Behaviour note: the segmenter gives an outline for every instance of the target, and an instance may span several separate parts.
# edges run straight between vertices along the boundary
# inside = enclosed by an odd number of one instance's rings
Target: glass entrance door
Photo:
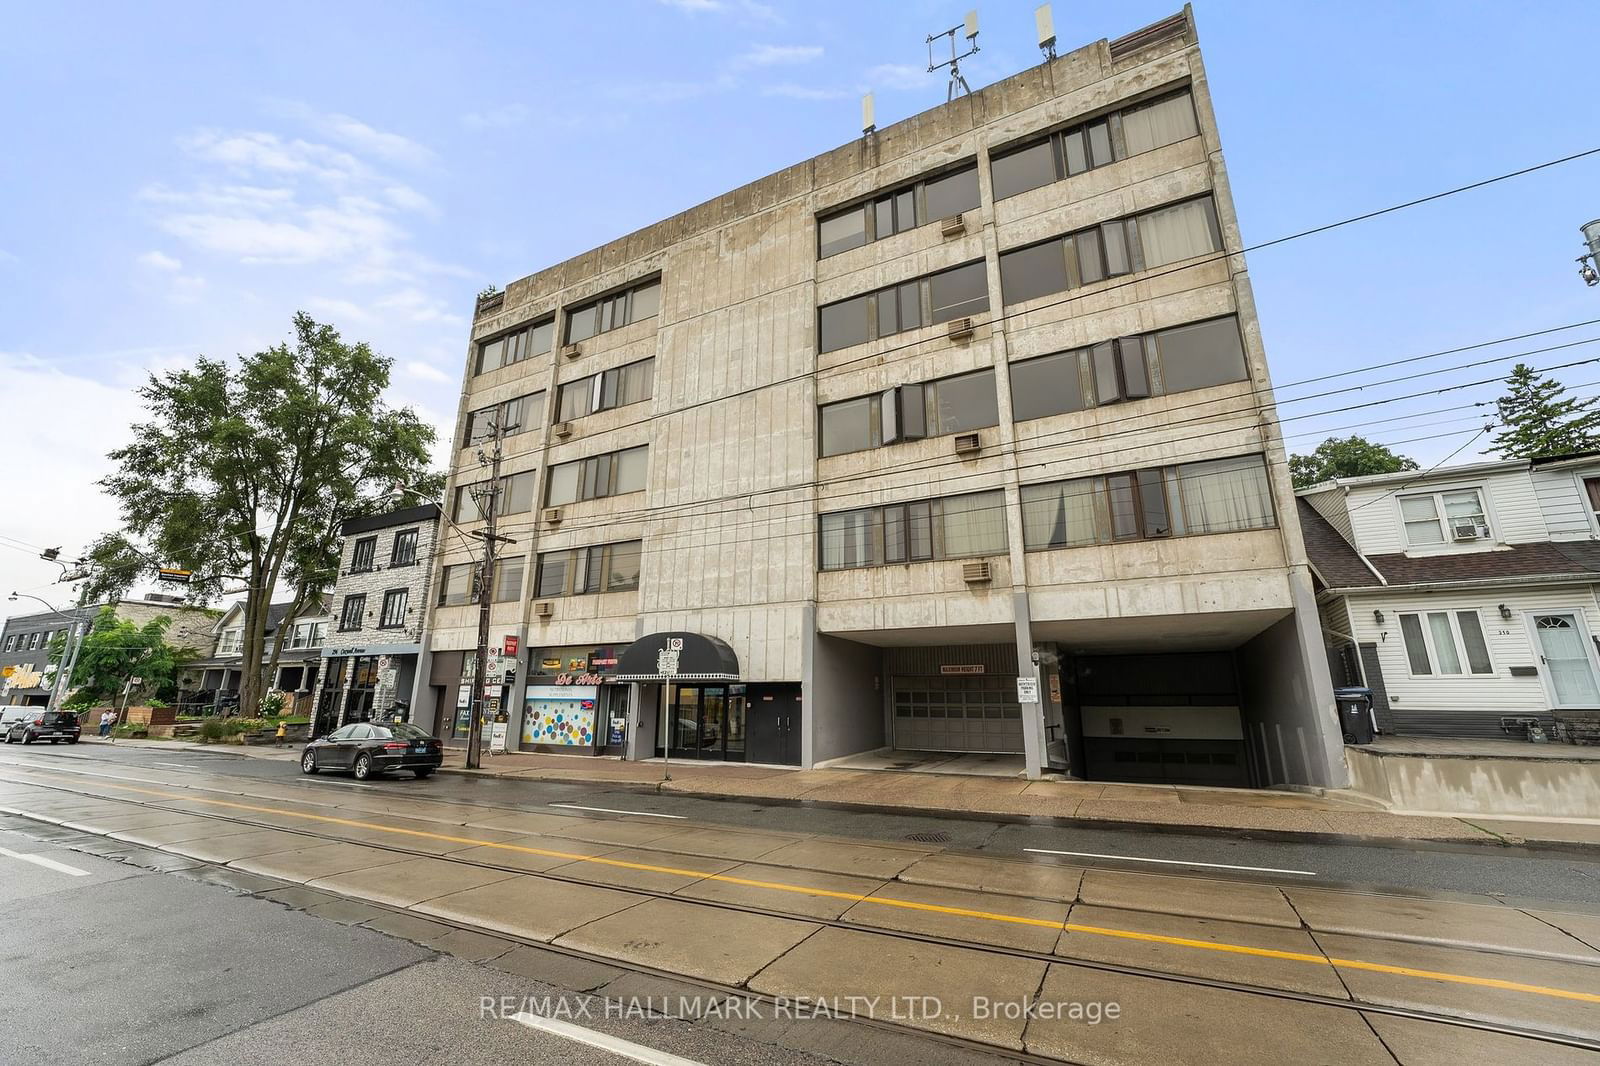
[[[667,744],[672,755],[681,758],[697,758],[699,754],[698,734],[700,697],[701,689],[697,686],[676,686],[667,723]]]
[[[681,685],[675,687],[665,731],[671,757],[688,759],[745,761],[746,701],[743,686],[712,685]]]

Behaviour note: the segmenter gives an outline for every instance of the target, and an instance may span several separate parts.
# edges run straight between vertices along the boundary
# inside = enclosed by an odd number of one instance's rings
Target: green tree
[[[1370,442],[1360,435],[1352,435],[1344,439],[1329,437],[1308,455],[1291,455],[1289,462],[1294,488],[1304,488],[1337,477],[1355,477],[1419,469],[1414,460],[1396,453],[1384,446]]]
[[[434,431],[409,408],[389,409],[383,400],[393,362],[302,313],[294,316],[294,341],[230,362],[202,356],[189,368],[152,376],[139,390],[148,420],[134,427],[134,442],[111,453],[117,469],[100,484],[119,504],[122,528],[99,539],[90,549],[91,577],[81,589],[82,602],[117,596],[162,565],[193,570],[192,598],[205,603],[233,584],[244,585],[242,655],[246,664],[261,664],[241,675],[240,712],[251,717],[278,661],[287,627],[279,627],[270,648],[266,646],[267,609],[277,589],[292,595],[291,617],[330,587],[337,572],[339,526],[348,518],[380,512],[390,506],[397,481],[431,497],[442,488],[442,477],[426,473]]]
[[[1494,449],[1504,458],[1531,458],[1592,450],[1600,446],[1600,411],[1593,410],[1596,397],[1581,399],[1564,396],[1565,388],[1558,382],[1544,377],[1526,364],[1517,364],[1507,378],[1507,393],[1496,401],[1501,430],[1494,438]]]
[[[106,606],[98,612],[88,633],[83,636],[68,688],[71,703],[77,707],[117,701],[130,677],[139,677],[142,683],[129,693],[131,702],[154,698],[172,702],[177,695],[177,672],[183,664],[196,656],[194,652],[170,645],[164,638],[172,620],[169,616],[160,616],[141,626],[116,617],[114,606]],[[53,658],[59,658],[64,640],[58,638],[53,644]]]

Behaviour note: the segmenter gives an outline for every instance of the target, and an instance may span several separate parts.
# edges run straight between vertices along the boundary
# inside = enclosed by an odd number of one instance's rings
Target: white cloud
[[[437,209],[431,200],[423,194],[408,185],[398,184],[389,186],[383,190],[384,197],[390,204],[404,211],[412,211],[430,215],[437,215]]]
[[[869,69],[865,74],[865,78],[870,88],[878,88],[896,91],[927,88],[938,84],[929,74],[925,68],[909,64],[880,64]]]
[[[335,112],[324,112],[298,101],[276,101],[268,106],[271,113],[301,122],[322,136],[341,143],[354,150],[408,166],[421,166],[433,161],[434,155],[431,149],[405,136],[376,128],[351,116]]]
[[[658,0],[662,4],[690,14],[717,13],[743,15],[756,20],[777,23],[784,21],[776,9],[758,0]]]
[[[374,318],[367,310],[350,301],[336,298],[320,296],[310,298],[305,301],[305,307],[308,312],[339,325],[346,322],[370,323]]]
[[[787,83],[762,86],[761,91],[763,96],[780,97],[810,101],[820,101],[846,98],[855,95],[851,90],[845,89],[813,87]]]
[[[761,68],[774,66],[804,64],[821,58],[824,51],[820,45],[758,45],[734,58],[730,65],[736,69]]]
[[[375,306],[387,313],[387,317],[397,317],[404,321],[420,324],[438,323],[452,325],[465,325],[465,319],[461,316],[450,312],[444,301],[417,288],[408,288],[393,293],[377,301]]]
[[[139,265],[162,271],[175,272],[180,271],[182,267],[181,261],[158,250],[153,250],[142,254],[136,260]]]
[[[4,249],[0,249],[0,265],[19,265],[22,261],[20,257]]]
[[[429,383],[450,384],[454,382],[453,378],[443,371],[427,363],[420,360],[413,359],[406,362],[401,368],[403,373],[409,376]]]
[[[524,105],[518,102],[498,107],[468,113],[462,116],[462,123],[470,128],[479,130],[509,128],[522,124],[530,117],[531,111]]]

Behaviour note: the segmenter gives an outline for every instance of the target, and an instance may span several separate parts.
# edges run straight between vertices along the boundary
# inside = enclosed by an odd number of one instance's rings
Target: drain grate
[[[950,841],[949,835],[941,831],[934,831],[930,832],[921,832],[907,835],[905,839],[915,842],[924,843],[946,843]]]

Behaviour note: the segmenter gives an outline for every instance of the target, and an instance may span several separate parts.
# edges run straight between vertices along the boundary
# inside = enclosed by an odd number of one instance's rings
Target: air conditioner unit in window
[[[553,617],[554,609],[554,603],[547,601],[540,601],[535,603],[535,615],[540,618],[545,619]]]
[[[954,435],[954,451],[959,455],[966,455],[975,454],[981,451],[981,438],[979,433],[974,432]]]
[[[554,423],[552,427],[552,432],[556,437],[564,439],[570,437],[573,431],[571,423],[563,421]]]
[[[974,332],[974,325],[971,317],[961,317],[949,321],[947,325],[947,334],[950,340],[965,340],[971,338]]]
[[[561,524],[563,514],[562,509],[557,507],[543,509],[543,518],[544,522],[552,526]]]
[[[962,569],[962,576],[964,581],[969,584],[989,583],[992,579],[990,562],[984,560],[964,563]]]
[[[575,359],[582,355],[582,351],[580,343],[570,343],[565,345],[561,349],[561,354],[568,359]]]
[[[1457,541],[1468,541],[1482,539],[1488,536],[1488,528],[1473,522],[1455,523],[1452,528],[1453,538]]]
[[[958,214],[941,219],[940,226],[942,236],[947,239],[963,235],[966,231],[964,215]]]

